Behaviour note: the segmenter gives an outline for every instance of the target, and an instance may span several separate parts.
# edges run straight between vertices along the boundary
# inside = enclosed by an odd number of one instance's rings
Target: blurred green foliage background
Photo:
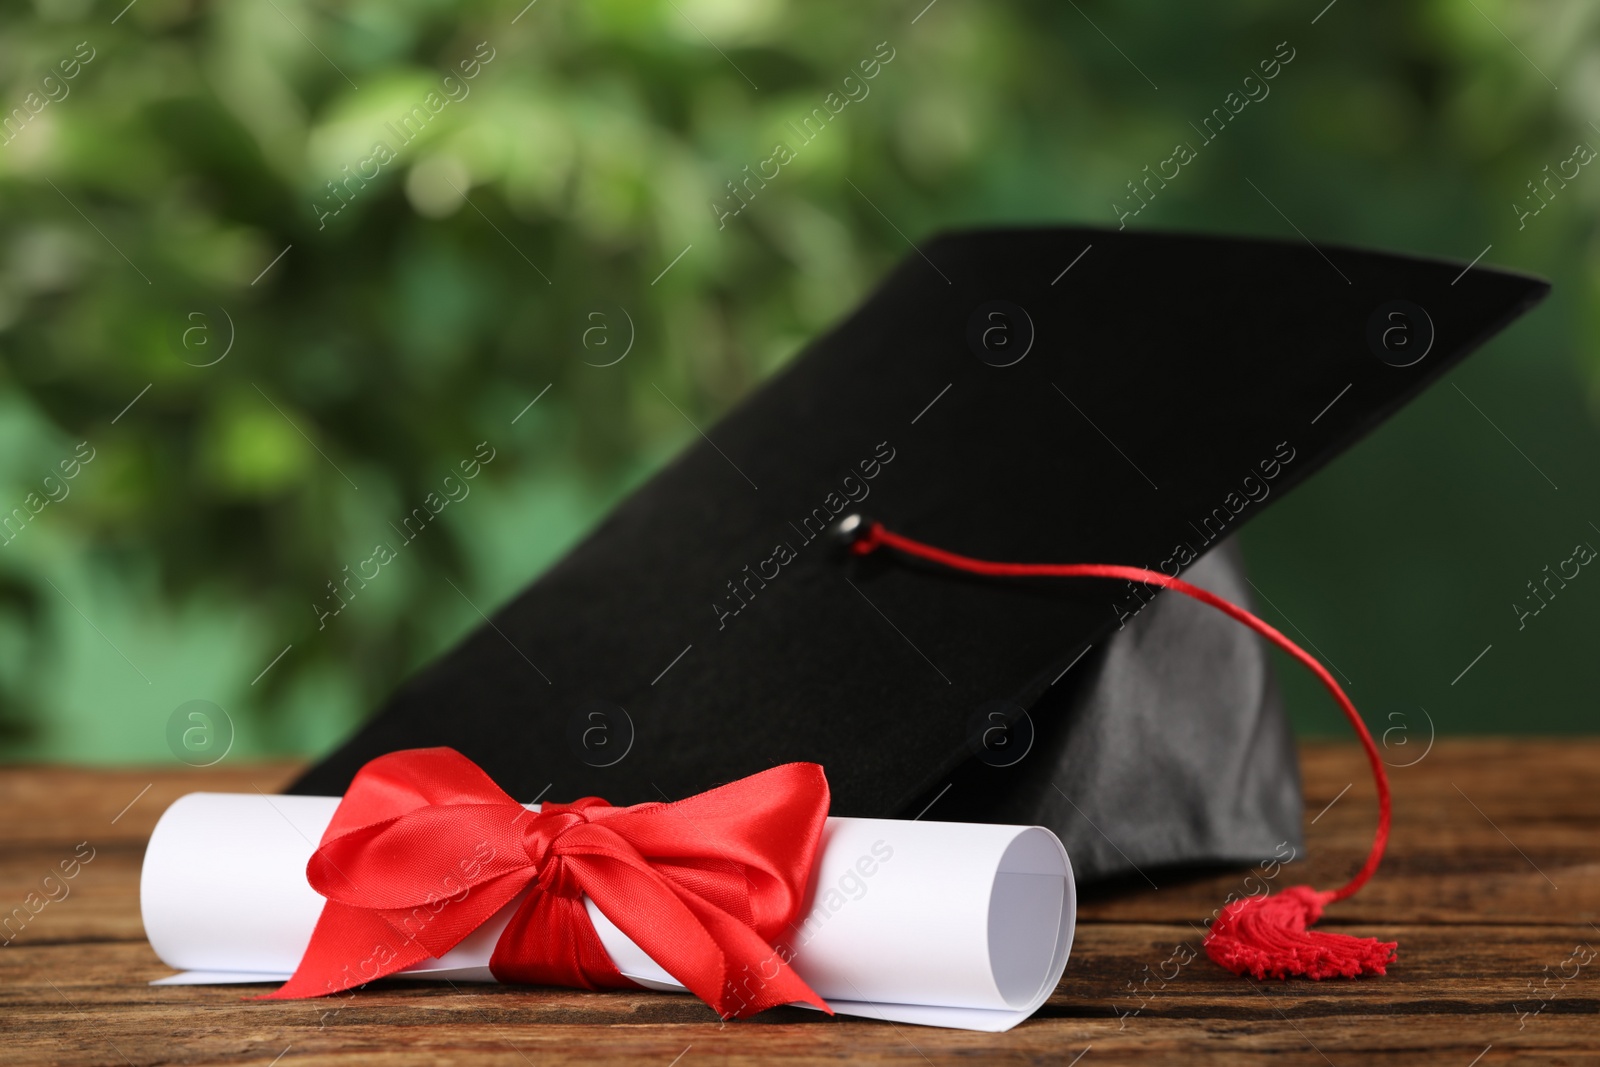
[[[1600,579],[1582,578],[1519,630],[1512,603],[1581,539],[1600,544],[1595,296],[1600,172],[1588,167],[1531,217],[1530,187],[1583,143],[1600,146],[1600,8],[1577,0],[1206,4],[787,0],[387,0],[39,1],[0,14],[0,407],[0,514],[25,507],[0,544],[0,759],[168,760],[167,717],[185,700],[214,700],[236,723],[235,755],[326,750],[401,678],[530,580],[695,433],[673,404],[705,426],[849,308],[921,236],[943,227],[1011,222],[1116,223],[1112,203],[1285,40],[1295,60],[1131,225],[1294,237],[1388,248],[1517,267],[1555,280],[1554,297],[1368,441],[1252,524],[1244,541],[1267,618],[1317,643],[1380,730],[1432,719],[1440,732],[1593,729]],[[381,577],[320,629],[314,603],[485,440],[496,458]],[[894,59],[745,210],[719,221],[727,186],[885,42]],[[1291,711],[1305,732],[1343,730],[1323,695],[1286,668]],[[395,135],[414,105],[414,140]]]

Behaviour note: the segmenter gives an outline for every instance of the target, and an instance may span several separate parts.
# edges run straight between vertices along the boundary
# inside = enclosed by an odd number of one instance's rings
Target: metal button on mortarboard
[[[1406,367],[1421,361],[1431,349],[1435,334],[1431,318],[1421,306],[1405,300],[1394,300],[1381,305],[1369,316],[1366,329],[1367,343],[1373,354],[1391,366]]]
[[[866,533],[868,523],[860,513],[850,511],[828,526],[828,534],[839,548],[849,548]]]
[[[1035,332],[1031,318],[1026,310],[1017,304],[1001,300],[991,300],[980,305],[969,317],[966,334],[968,347],[984,362],[997,367],[1011,366],[1021,361],[1031,349]]]

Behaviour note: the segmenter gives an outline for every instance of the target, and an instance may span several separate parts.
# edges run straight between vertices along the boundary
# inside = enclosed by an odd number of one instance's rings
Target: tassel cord
[[[1300,973],[1315,978],[1337,974],[1384,973],[1384,965],[1393,958],[1394,944],[1307,931],[1305,926],[1320,916],[1323,906],[1352,896],[1373,876],[1381,861],[1390,833],[1391,799],[1388,778],[1376,744],[1359,712],[1334,678],[1320,662],[1271,625],[1238,605],[1181,579],[1144,568],[1106,564],[1037,564],[996,562],[964,556],[894,533],[875,521],[853,530],[852,553],[864,556],[881,547],[959,571],[993,577],[1044,577],[1125,580],[1172,590],[1211,606],[1266,638],[1311,671],[1335,699],[1362,744],[1372,770],[1379,807],[1378,823],[1367,859],[1359,871],[1340,889],[1324,892],[1294,886],[1273,898],[1252,898],[1229,905],[1208,941],[1208,952],[1229,969],[1283,977]]]

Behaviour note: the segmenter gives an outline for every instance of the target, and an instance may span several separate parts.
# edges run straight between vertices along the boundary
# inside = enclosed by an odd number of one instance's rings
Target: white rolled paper
[[[1057,836],[1041,827],[867,819],[828,818],[801,918],[775,943],[775,949],[837,1013],[990,1032],[1006,1031],[1036,1011],[1053,991],[1065,967],[1075,924],[1075,889],[1068,858]],[[147,849],[141,878],[141,906],[146,935],[161,961],[183,972],[153,984],[281,982],[298,966],[325,900],[306,883],[305,867],[339,803],[338,798],[197,793],[180,798],[160,818]],[[520,897],[446,955],[401,972],[405,977],[494,981],[487,962]],[[604,947],[621,973],[650,989],[683,989],[589,902],[587,908]],[[761,979],[753,974],[742,978],[754,989]]]

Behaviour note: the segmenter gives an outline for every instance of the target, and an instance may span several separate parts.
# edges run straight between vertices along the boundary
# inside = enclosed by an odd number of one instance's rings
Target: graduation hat
[[[997,580],[887,553],[851,554],[833,534],[853,514],[975,558],[1124,564],[1179,575],[1237,602],[1249,601],[1232,533],[1365,434],[1546,293],[1544,281],[1485,267],[1292,242],[1047,228],[946,233],[909,255],[862,306],[738,406],[610,514],[583,542],[452,649],[402,685],[366,726],[295,785],[297,793],[340,794],[363,762],[396,749],[446,744],[469,756],[516,797],[599,795],[620,804],[681,797],[790,760],[824,765],[838,815],[1042,823],[1062,837],[1083,880],[1167,863],[1261,861],[1301,834],[1297,760],[1262,643],[1228,619],[1134,581]]]

